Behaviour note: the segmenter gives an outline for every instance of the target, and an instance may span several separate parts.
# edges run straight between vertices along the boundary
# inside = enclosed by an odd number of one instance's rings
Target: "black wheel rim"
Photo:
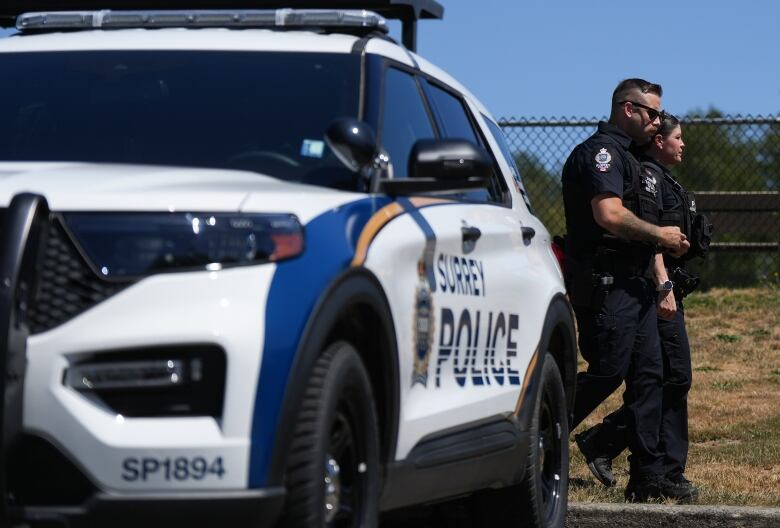
[[[328,465],[334,462],[338,468],[338,500],[335,506],[335,511],[328,511],[326,505],[326,526],[330,528],[339,528],[356,527],[360,525],[364,501],[365,487],[365,441],[359,433],[361,425],[358,418],[358,414],[347,401],[342,401],[339,405],[330,431],[325,463],[327,477],[328,471]]]
[[[549,392],[545,390],[543,400],[540,407],[539,426],[539,464],[540,472],[543,510],[547,521],[552,521],[557,515],[562,501],[563,471],[562,462],[563,458],[562,447],[562,434],[561,419],[556,411],[557,407],[554,400]]]

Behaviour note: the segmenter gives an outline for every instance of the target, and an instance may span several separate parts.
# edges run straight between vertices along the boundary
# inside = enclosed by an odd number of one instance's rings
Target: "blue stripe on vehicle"
[[[327,212],[310,221],[305,227],[305,251],[300,257],[278,264],[271,283],[265,310],[265,335],[260,376],[256,393],[252,426],[249,471],[249,487],[256,488],[266,484],[283,400],[291,369],[303,332],[317,300],[340,272],[350,266],[360,232],[375,211],[391,201],[385,198],[365,198]]]

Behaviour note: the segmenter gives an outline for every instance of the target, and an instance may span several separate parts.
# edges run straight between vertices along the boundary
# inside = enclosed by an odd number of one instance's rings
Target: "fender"
[[[395,331],[389,305],[379,282],[372,273],[364,268],[351,268],[338,276],[319,298],[307,323],[298,347],[285,391],[268,477],[268,485],[283,484],[289,445],[309,374],[318,356],[326,345],[340,316],[351,307],[358,305],[368,305],[377,313],[384,332],[388,337],[387,347],[379,358],[380,370],[389,392],[384,399],[384,409],[376,409],[380,417],[384,415],[387,426],[383,433],[382,444],[383,463],[389,461],[395,452],[398,433],[399,407],[399,372]]]
[[[556,360],[563,380],[570,425],[572,423],[576,383],[577,351],[574,317],[569,303],[564,294],[560,293],[554,296],[548,307],[539,343],[530,362],[519,400],[516,408],[520,429],[526,431],[530,429],[533,411],[535,407],[538,385],[541,373],[543,353],[550,352]]]

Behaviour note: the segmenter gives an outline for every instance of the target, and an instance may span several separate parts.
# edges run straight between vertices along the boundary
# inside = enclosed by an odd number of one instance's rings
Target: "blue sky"
[[[780,68],[777,63],[780,52],[780,2],[773,0],[657,0],[653,2],[631,2],[624,0],[443,0],[445,15],[444,21],[422,21],[419,26],[419,52],[458,78],[480,98],[497,117],[601,117],[607,113],[609,97],[616,83],[623,78],[637,76],[661,83],[665,90],[664,107],[675,114],[713,106],[732,114],[780,114]]]
[[[600,117],[608,113],[609,99],[616,83],[626,77],[641,77],[662,84],[665,91],[663,106],[674,114],[714,106],[730,114],[780,114],[780,29],[780,2],[773,0],[657,0],[653,2],[632,2],[624,0],[444,0],[445,20],[420,22],[417,45],[420,53],[455,76],[475,93],[496,116],[552,117]]]

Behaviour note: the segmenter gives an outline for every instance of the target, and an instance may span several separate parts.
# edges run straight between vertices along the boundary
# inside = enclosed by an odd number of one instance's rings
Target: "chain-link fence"
[[[777,284],[780,268],[780,116],[761,117],[723,116],[717,115],[705,118],[693,117],[681,118],[685,147],[683,163],[673,169],[673,173],[686,188],[697,193],[697,207],[711,218],[715,227],[713,250],[706,261],[694,261],[691,267],[702,275],[704,287]],[[510,119],[500,120],[515,156],[536,213],[544,222],[552,234],[565,232],[560,180],[562,167],[571,150],[595,131],[598,119]]]

